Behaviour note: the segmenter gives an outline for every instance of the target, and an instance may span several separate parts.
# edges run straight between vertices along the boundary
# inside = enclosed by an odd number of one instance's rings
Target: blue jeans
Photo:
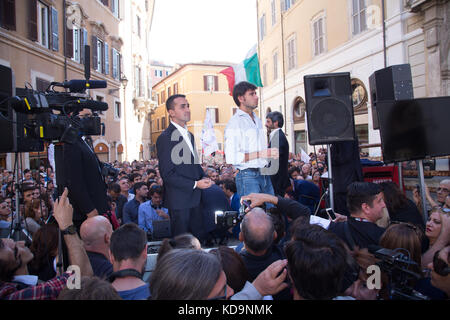
[[[248,170],[239,171],[236,176],[236,182],[237,192],[241,197],[253,193],[262,193],[274,195],[274,190],[271,181],[270,176],[266,175],[262,175],[258,170],[250,170],[246,169]],[[266,203],[266,208],[275,207],[271,203]]]

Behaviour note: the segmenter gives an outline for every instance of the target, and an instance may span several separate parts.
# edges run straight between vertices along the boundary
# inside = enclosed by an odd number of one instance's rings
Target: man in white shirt
[[[279,153],[278,148],[267,148],[266,136],[264,132],[262,122],[253,111],[258,105],[258,97],[256,93],[256,86],[247,82],[240,82],[233,88],[233,98],[236,104],[239,108],[228,123],[225,132],[225,150],[226,162],[232,165],[239,170],[236,176],[237,193],[242,197],[251,193],[263,193],[274,194],[270,176],[276,172],[272,172],[276,166],[267,167],[268,163],[268,159],[278,159]]]
[[[209,178],[205,177],[205,173],[199,163],[193,136],[187,129],[186,123],[190,121],[190,114],[189,103],[184,95],[177,94],[169,97],[166,103],[166,107],[171,119],[170,124],[166,130],[158,137],[156,145],[160,172],[163,182],[164,195],[163,206],[169,209],[171,224],[172,235],[173,237],[183,233],[189,232],[199,239],[202,239],[204,235],[202,220],[202,214],[200,207],[201,189],[205,189],[211,186],[212,182]]]

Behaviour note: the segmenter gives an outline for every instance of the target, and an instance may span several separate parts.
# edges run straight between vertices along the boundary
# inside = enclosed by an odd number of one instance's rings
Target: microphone
[[[62,83],[62,87],[67,88],[73,93],[82,93],[87,89],[107,88],[107,82],[103,80],[69,80],[71,81],[66,81]]]
[[[87,108],[92,110],[93,111],[104,111],[108,110],[108,105],[107,103],[94,100],[80,100],[80,104],[83,108]]]

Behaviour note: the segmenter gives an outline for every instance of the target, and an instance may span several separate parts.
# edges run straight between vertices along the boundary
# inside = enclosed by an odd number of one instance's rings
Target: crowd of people
[[[441,180],[435,200],[426,188],[430,212],[422,212],[417,189],[410,201],[394,182],[374,183],[362,181],[357,142],[337,143],[331,146],[337,212],[328,211],[327,189],[329,168],[327,151],[323,148],[309,155],[291,153],[282,129],[284,121],[280,112],[267,114],[266,127],[271,131],[268,144],[262,130],[262,122],[253,111],[258,103],[255,87],[248,83],[238,83],[233,90],[233,98],[239,108],[225,129],[225,162],[212,160],[201,163],[196,151],[195,140],[185,124],[190,120],[189,103],[184,95],[177,94],[167,98],[166,107],[171,119],[170,124],[157,140],[157,158],[143,161],[115,162],[107,166],[98,160],[89,141],[81,134],[76,142],[63,150],[70,164],[62,193],[52,169],[41,166],[39,170],[18,172],[2,171],[2,194],[0,200],[0,299],[34,299],[215,300],[337,300],[450,299],[450,214],[450,179]],[[149,252],[149,241],[161,240],[155,267],[148,281],[143,280]],[[219,223],[221,214],[235,211],[234,219]],[[81,276],[78,287],[68,282],[74,275]],[[20,202],[16,205],[15,190],[20,192]],[[82,116],[89,116],[89,110],[83,109]],[[236,245],[227,246],[231,238]],[[78,273],[68,266],[77,266]]]
[[[419,202],[406,198],[395,183],[376,184],[356,181],[349,187],[347,200],[350,216],[340,215],[326,227],[310,223],[310,216],[315,214],[299,196],[296,187],[308,182],[310,188],[322,188],[321,180],[314,181],[314,176],[327,173],[325,149],[320,149],[317,156],[311,155],[310,162],[304,163],[299,156],[291,156],[289,163],[290,186],[283,197],[268,194],[256,193],[241,197],[237,193],[235,181],[236,170],[228,164],[203,163],[202,167],[215,186],[204,190],[224,197],[222,207],[206,208],[203,217],[205,223],[214,218],[214,211],[221,210],[239,211],[243,200],[250,200],[251,206],[240,224],[226,230],[220,230],[211,225],[209,238],[199,239],[190,234],[184,234],[162,240],[156,267],[148,284],[141,280],[147,260],[147,243],[152,238],[152,221],[170,219],[167,209],[162,206],[163,186],[157,159],[110,164],[119,172],[116,177],[108,176],[108,197],[113,217],[106,215],[95,216],[84,221],[79,233],[64,235],[64,239],[75,238],[66,242],[69,256],[82,260],[76,265],[85,265],[81,290],[70,290],[63,284],[70,275],[58,273],[55,260],[58,255],[58,227],[63,230],[57,216],[70,215],[71,207],[66,197],[64,206],[58,203],[51,169],[35,171],[23,170],[20,186],[23,202],[19,207],[23,218],[22,227],[30,233],[31,243],[15,242],[3,236],[0,246],[1,279],[0,296],[4,299],[206,299],[216,298],[247,299],[391,299],[393,290],[385,275],[381,289],[367,289],[367,267],[381,261],[373,248],[377,246],[393,250],[400,248],[415,265],[411,268],[419,277],[408,281],[409,286],[416,294],[433,299],[447,299],[449,292],[450,217],[448,213],[450,185],[448,179],[441,182],[436,201],[430,196],[432,207],[428,222],[424,224]],[[1,229],[10,231],[14,218],[15,202],[12,173],[3,169],[3,185],[0,205]],[[241,243],[234,249],[221,244],[232,237]],[[30,295],[26,293],[35,286],[40,287],[39,294]],[[214,244],[216,248],[207,253],[202,251]],[[288,275],[279,272],[287,264]],[[84,250],[84,255],[70,253]],[[274,205],[265,212],[267,203]],[[11,252],[9,259],[6,253],[8,247]]]

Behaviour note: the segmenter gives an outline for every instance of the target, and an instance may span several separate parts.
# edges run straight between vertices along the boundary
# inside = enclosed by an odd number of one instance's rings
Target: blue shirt
[[[157,220],[165,220],[164,218],[158,215],[156,211],[151,205],[152,205],[151,200],[148,200],[140,205],[139,207],[138,214],[138,226],[147,232],[153,232],[153,228],[152,221]],[[164,208],[160,208],[167,214],[168,214],[168,209]]]
[[[132,199],[125,204],[123,208],[123,224],[131,222],[138,224],[138,211],[140,204],[140,202],[135,199]]]
[[[126,300],[145,300],[149,298],[151,296],[149,288],[149,284],[148,283],[144,285],[134,289],[122,291],[118,291],[119,296],[123,299]]]

